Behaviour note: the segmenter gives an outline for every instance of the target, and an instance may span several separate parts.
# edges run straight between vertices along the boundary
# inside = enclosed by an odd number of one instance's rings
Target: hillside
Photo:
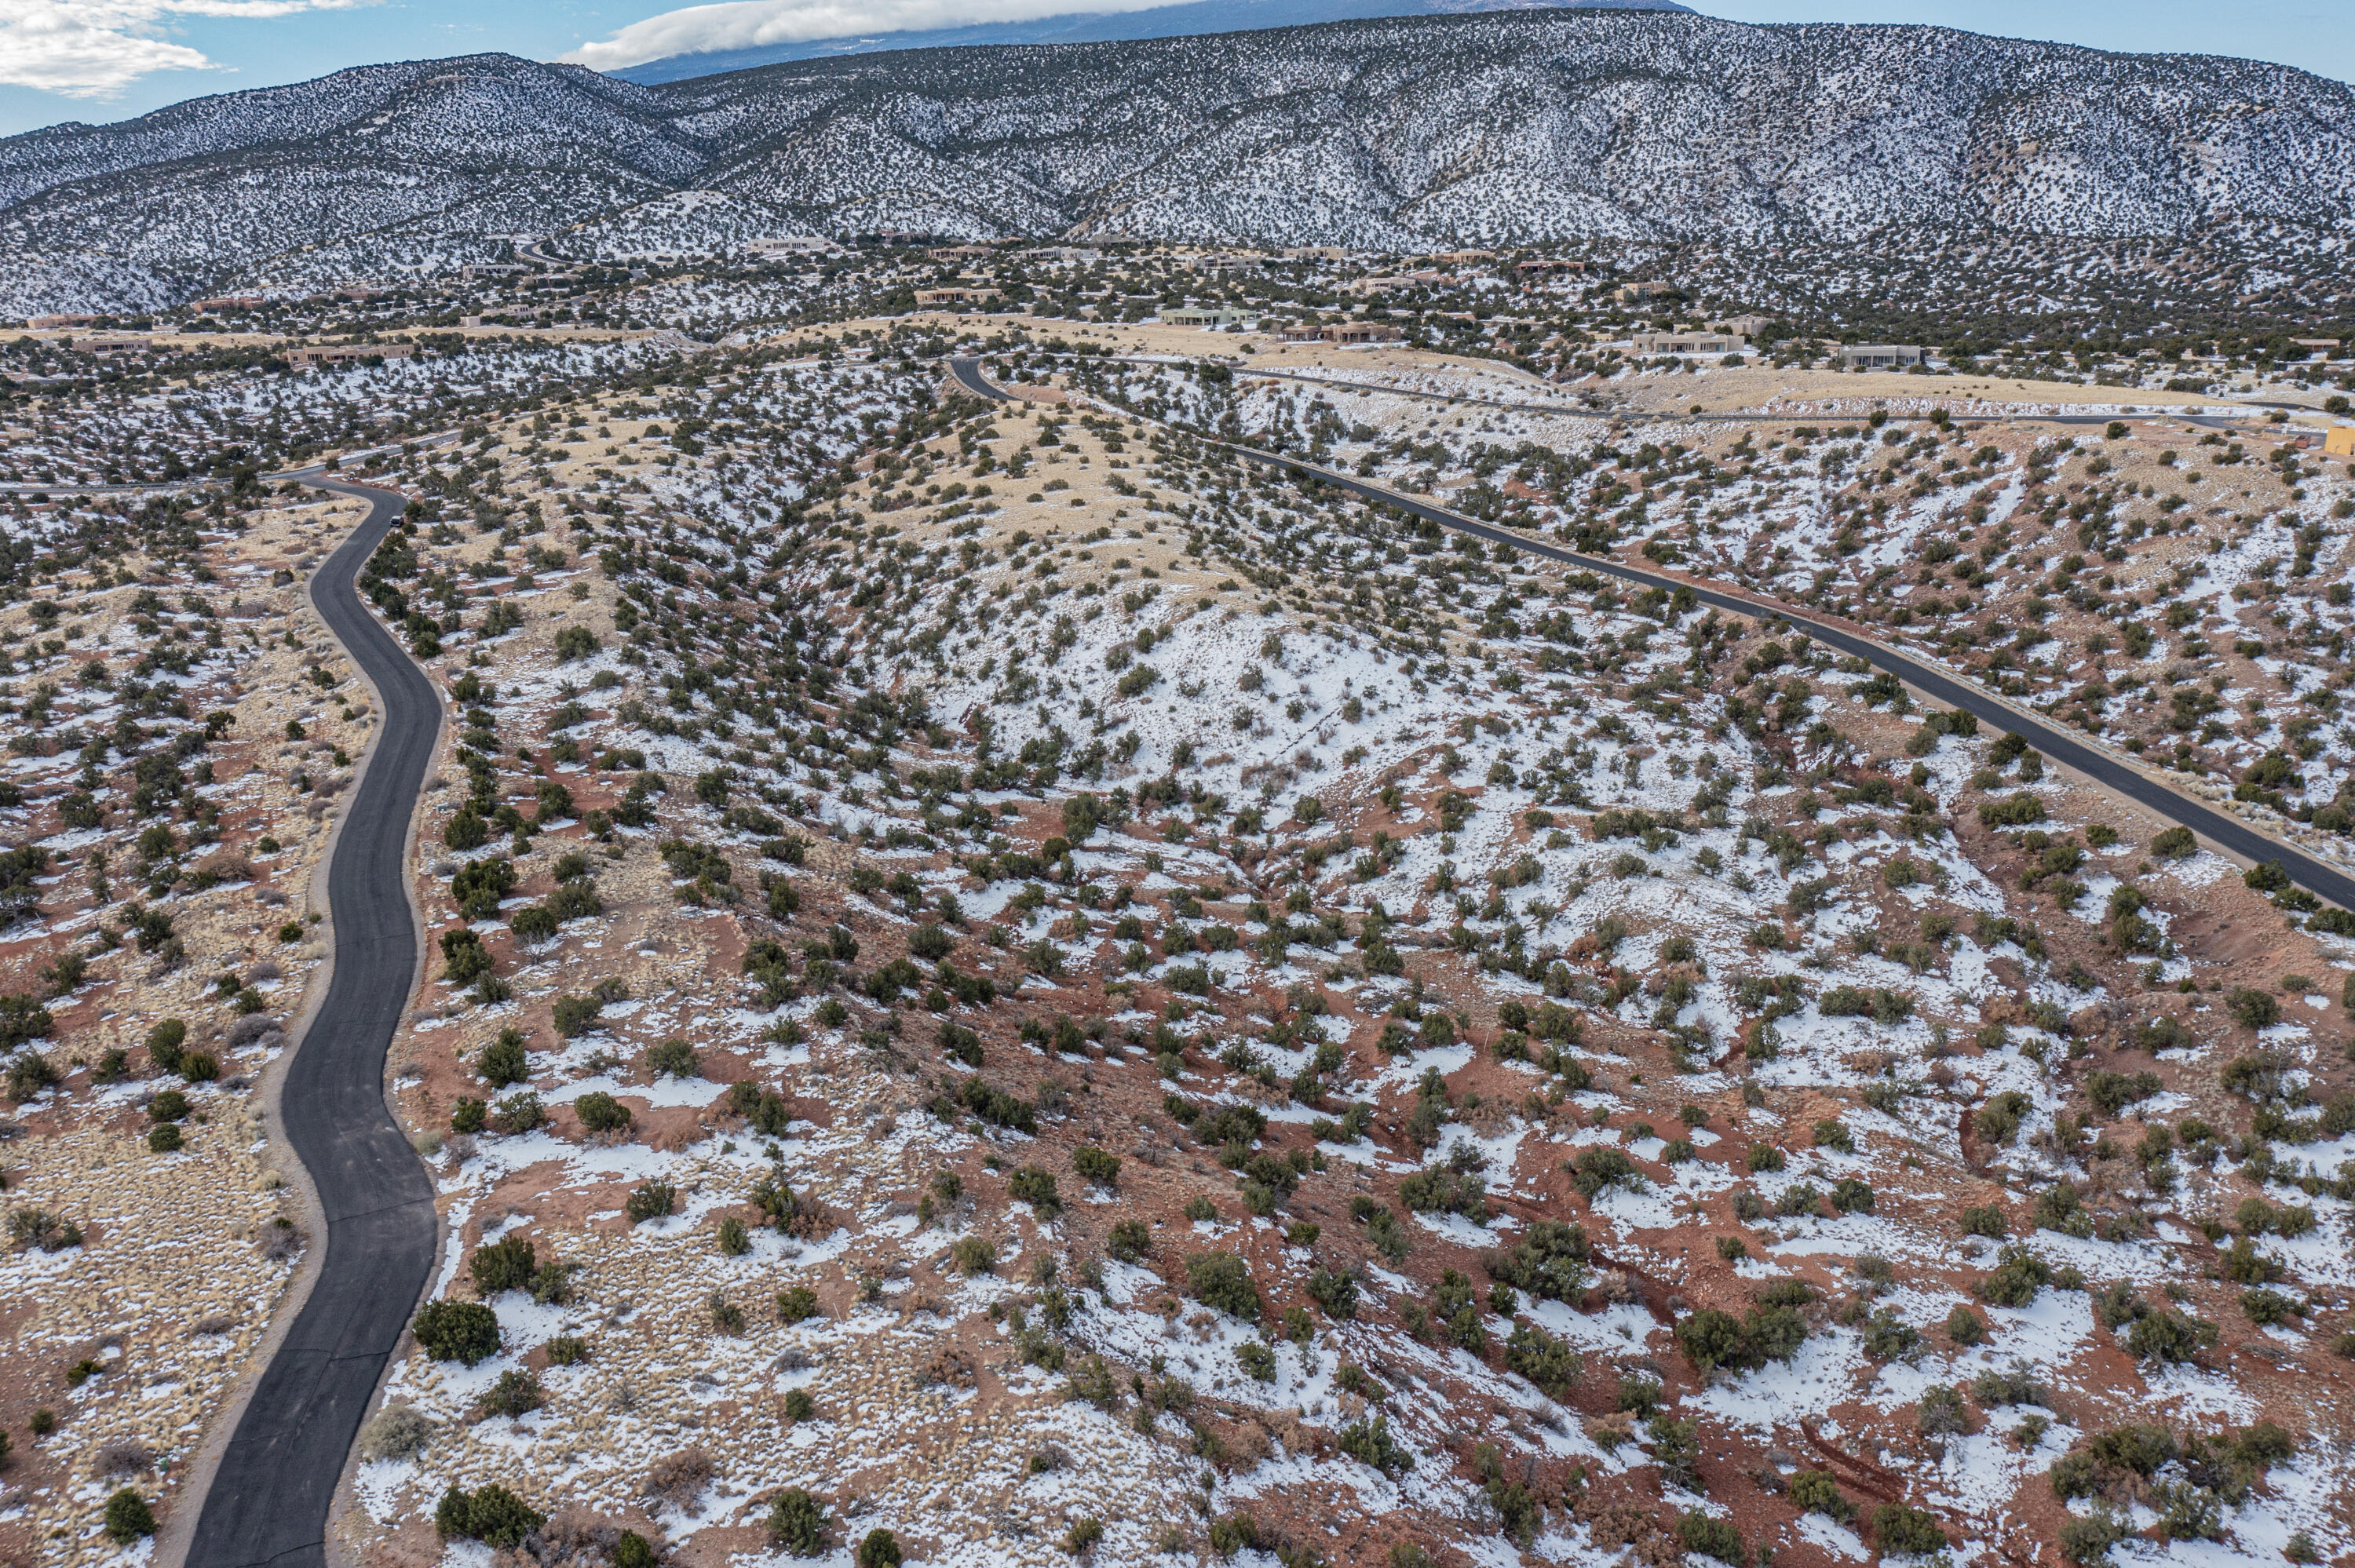
[[[1418,249],[1443,244],[1591,242],[1741,252],[1768,246],[1873,269],[1901,231],[1910,251],[1944,237],[2002,233],[2066,240],[2152,238],[2180,248],[2225,235],[2250,262],[2309,255],[2355,215],[2355,90],[2286,68],[2209,58],[2121,56],[1914,26],[1755,27],[1688,15],[1552,10],[1363,21],[1198,38],[849,56],[643,88],[572,68],[488,56],[351,70],[311,83],[199,101],[116,126],[65,125],[0,142],[0,311],[154,307],[256,278],[359,275],[491,256],[510,235],[547,235],[687,189],[713,190],[766,211],[765,231],[912,228],[975,238],[1059,234]]]
[[[791,61],[858,53],[1005,45],[1067,44],[1224,34],[1370,17],[1543,8],[1556,3],[1573,9],[1689,11],[1673,0],[1188,0],[1136,11],[1060,15],[1022,21],[988,23],[938,29],[809,39],[671,55],[614,69],[613,57],[636,58],[627,48],[637,28],[624,28],[610,45],[591,45],[575,52],[581,63],[606,69],[621,79],[644,84],[661,83]]]
[[[338,917],[314,875],[392,717],[322,632],[304,582],[355,514],[261,476],[325,459],[410,501],[362,587],[450,703],[423,783],[410,870],[428,963],[398,1006],[385,1099],[433,1179],[443,1251],[326,1528],[351,1562],[462,1568],[730,1568],[795,1562],[1359,1568],[2014,1562],[2320,1563],[2355,1553],[2355,916],[2071,772],[2055,726],[2340,867],[2355,860],[2349,465],[2287,418],[2074,381],[1859,375],[1559,342],[1550,381],[1507,356],[1151,326],[851,308],[905,291],[903,251],[758,275],[584,273],[462,330],[500,282],[433,299],[293,301],[121,357],[71,328],[9,335],[0,495],[0,1046],[13,1309],[0,1348],[1,1560],[87,1568],[179,1561],[243,1377],[271,1354],[272,1320],[351,1233],[311,1210],[283,1083]],[[1865,631],[2021,713],[2022,731],[1950,711],[1827,642]],[[1441,530],[1252,458],[1258,446],[1494,521],[1510,543]],[[1039,278],[1039,305],[1157,291],[1158,260]],[[1823,617],[1726,611],[1589,566],[1680,573]],[[2200,373],[2285,402],[2331,372],[2221,363]],[[289,371],[287,355],[364,335],[379,353]],[[971,356],[1016,402],[967,397],[949,356]]]

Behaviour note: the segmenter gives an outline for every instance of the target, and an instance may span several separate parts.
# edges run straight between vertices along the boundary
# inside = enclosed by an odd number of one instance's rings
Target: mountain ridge
[[[1676,0],[1285,0],[1274,6],[1251,0],[1190,0],[1138,11],[1067,14],[1023,22],[980,24],[957,27],[824,38],[669,56],[613,69],[606,74],[642,85],[653,85],[783,63],[850,54],[1007,45],[1128,41],[1173,37],[1199,37],[1381,17],[1545,8],[1693,13]],[[1271,11],[1281,13],[1282,20],[1263,20]]]
[[[977,239],[1060,235],[1421,249],[1462,243],[1804,248],[1869,262],[1873,235],[1902,230],[2178,243],[2228,230],[2257,248],[2329,249],[2355,222],[2355,89],[2280,66],[2203,57],[2118,55],[1896,24],[1759,27],[1689,15],[1551,9],[1348,22],[1183,39],[854,54],[647,87],[569,67],[490,55],[361,68],[296,86],[199,100],[112,127],[60,126],[0,141],[0,311],[156,305],[240,281],[291,283],[493,257],[510,238],[623,227],[645,205],[706,191],[693,248],[637,223],[642,249],[727,249],[763,234],[915,229]]]

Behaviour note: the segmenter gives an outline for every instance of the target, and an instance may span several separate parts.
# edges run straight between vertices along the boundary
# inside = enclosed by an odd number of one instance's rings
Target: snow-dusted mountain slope
[[[1188,0],[1135,11],[1056,15],[1029,20],[986,23],[931,30],[817,38],[670,56],[613,69],[612,75],[645,85],[667,82],[784,62],[856,53],[1018,44],[1064,44],[1220,34],[1374,17],[1540,8],[1555,5],[1577,8],[1688,12],[1677,0]]]
[[[1891,228],[2186,238],[2222,227],[2309,242],[2355,224],[2355,89],[2282,67],[2209,58],[2123,56],[1916,26],[1753,27],[1695,16],[1542,10],[1377,20],[1196,38],[850,56],[643,88],[575,69],[488,56],[349,71],[312,83],[199,101],[115,127],[62,126],[0,142],[0,255],[19,281],[0,307],[185,296],[253,274],[276,255],[384,234],[462,252],[495,235],[559,230],[689,186],[769,203],[834,231],[905,226],[980,237],[1069,232],[1383,247],[1598,238],[1870,251]]]

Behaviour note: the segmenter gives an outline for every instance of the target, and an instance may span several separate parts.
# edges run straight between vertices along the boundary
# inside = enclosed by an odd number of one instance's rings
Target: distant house
[[[1869,369],[1883,369],[1919,366],[1924,363],[1924,349],[1918,345],[1858,344],[1841,346],[1837,352],[1837,358],[1843,368],[1853,370]]]
[[[333,365],[365,361],[371,358],[389,359],[404,359],[413,356],[415,350],[410,344],[342,344],[299,347],[287,350],[283,355],[291,366]]]
[[[996,253],[995,248],[986,245],[969,244],[932,249],[928,253],[932,260],[943,262],[955,263],[991,259]]]
[[[1676,291],[1675,286],[1668,281],[1656,280],[1625,284],[1614,290],[1613,297],[1618,303],[1646,302]]]
[[[826,237],[803,235],[776,238],[755,238],[747,243],[746,249],[756,256],[812,255],[830,253],[843,249],[838,243]]]
[[[1402,274],[1389,274],[1370,276],[1354,281],[1345,286],[1348,292],[1361,295],[1421,286],[1444,286],[1456,281],[1454,278],[1434,269],[1423,269]]]
[[[82,352],[105,355],[142,354],[149,351],[154,344],[147,335],[116,334],[86,336],[76,340],[74,346]]]
[[[76,328],[95,325],[100,317],[91,314],[53,314],[31,317],[28,323],[29,327],[35,330],[46,330],[64,328]]]
[[[1515,270],[1525,278],[1548,273],[1584,273],[1590,265],[1584,260],[1563,259],[1531,259],[1518,262]]]
[[[1219,327],[1257,320],[1257,313],[1225,307],[1190,306],[1164,307],[1158,313],[1158,321],[1164,324],[1190,327]]]
[[[1740,335],[1716,332],[1688,331],[1639,332],[1631,335],[1631,351],[1637,355],[1722,355],[1743,352],[1748,346],[1747,340]]]
[[[223,310],[257,308],[266,303],[264,296],[227,296],[191,301],[187,308],[200,313],[208,313]]]
[[[1770,318],[1754,314],[1716,319],[1707,323],[1713,331],[1753,338],[1758,337],[1769,324]]]
[[[917,305],[935,307],[946,305],[994,303],[1001,298],[1000,290],[989,287],[959,285],[915,290],[914,295]]]
[[[2334,426],[2324,433],[2323,450],[2326,454],[2346,457],[2355,457],[2355,426]]]
[[[1350,322],[1321,329],[1324,340],[1337,344],[1358,344],[1401,341],[1405,335],[1402,328],[1385,323]]]

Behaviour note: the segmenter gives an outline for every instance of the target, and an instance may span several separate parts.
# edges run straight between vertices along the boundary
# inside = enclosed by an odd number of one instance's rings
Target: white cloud
[[[671,56],[808,40],[1027,20],[1066,14],[1144,10],[1173,0],[731,0],[665,13],[625,26],[607,39],[584,45],[561,58],[608,71]]]
[[[213,62],[198,50],[154,35],[177,16],[265,19],[312,10],[348,8],[372,0],[0,0],[0,85],[29,87],[76,98],[111,97],[140,77],[160,70],[213,69]]]

